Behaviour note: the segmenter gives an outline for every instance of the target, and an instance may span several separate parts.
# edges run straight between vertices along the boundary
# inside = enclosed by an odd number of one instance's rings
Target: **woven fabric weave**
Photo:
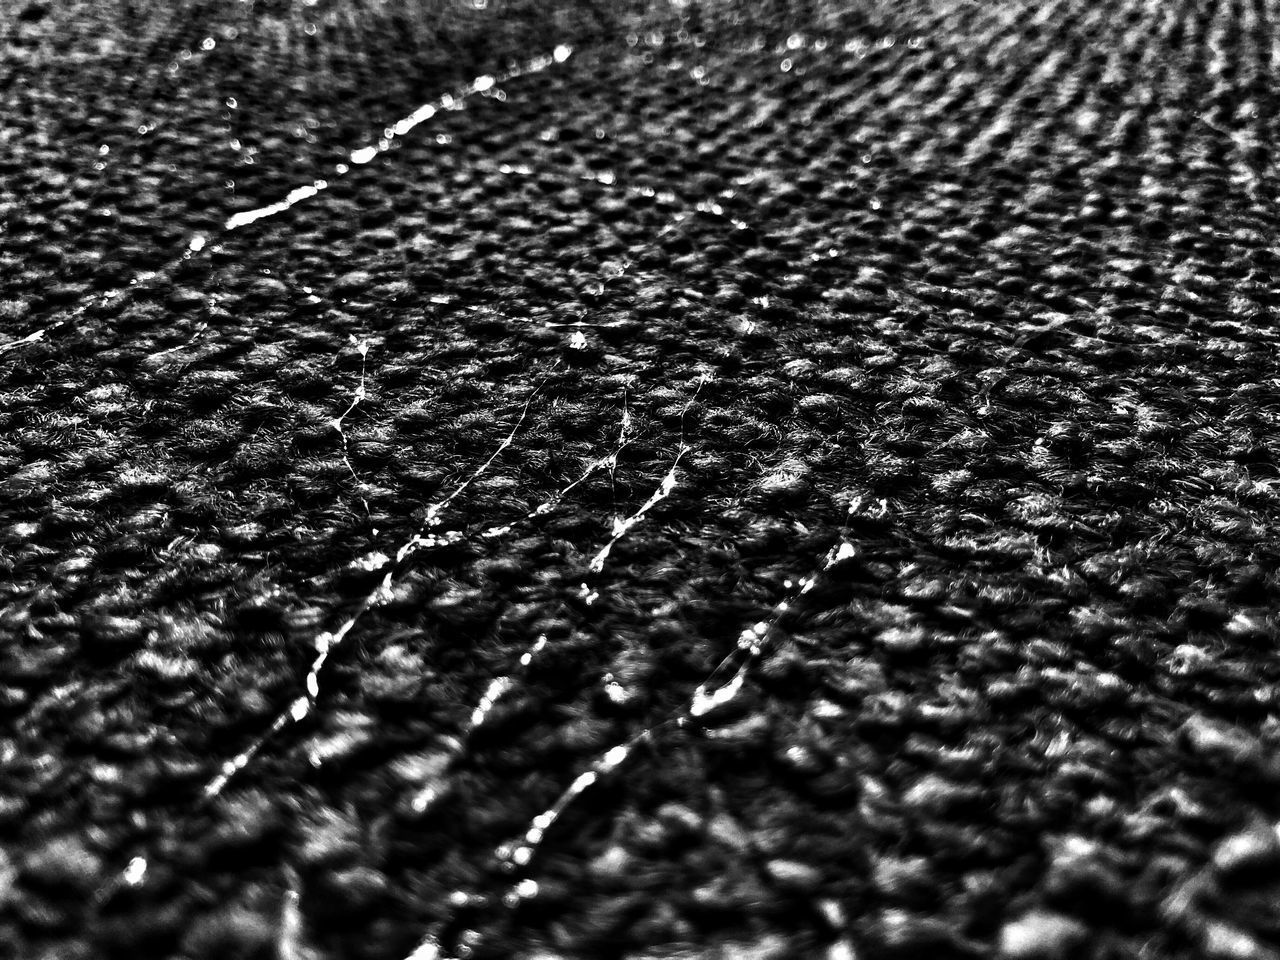
[[[1280,10],[1274,0],[1105,4],[1068,0],[623,4],[353,0],[13,2],[0,9],[0,957],[540,958],[1280,957],[1277,522],[1280,518],[1276,138]]]

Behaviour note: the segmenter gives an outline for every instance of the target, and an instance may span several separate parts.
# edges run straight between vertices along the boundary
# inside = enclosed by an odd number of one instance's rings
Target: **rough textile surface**
[[[1277,723],[1280,385],[1276,349],[1278,0],[989,0],[619,3],[420,0],[2,0],[0,26],[0,956],[27,958],[747,958],[1280,958],[1280,727]]]

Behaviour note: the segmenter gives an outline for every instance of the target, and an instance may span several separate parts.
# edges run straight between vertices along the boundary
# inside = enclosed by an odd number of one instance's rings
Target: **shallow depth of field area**
[[[508,0],[2,0],[0,21],[0,958],[224,960],[782,960],[1280,958],[1279,639],[1280,403],[1276,0],[1095,4],[1080,0],[638,0],[622,3]]]

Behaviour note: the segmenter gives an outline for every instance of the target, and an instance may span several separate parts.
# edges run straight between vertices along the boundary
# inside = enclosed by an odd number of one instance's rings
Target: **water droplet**
[[[520,881],[516,886],[515,891],[518,897],[522,899],[530,899],[537,896],[539,892],[539,886],[537,882],[527,878]]]
[[[743,687],[745,679],[745,671],[739,670],[730,681],[712,692],[703,687],[699,687],[696,691],[689,709],[689,714],[695,718],[704,716],[716,708],[734,700]]]
[[[303,31],[309,36],[315,36],[318,29],[316,23],[307,23]]]
[[[201,43],[201,49],[206,52],[214,49],[216,45],[216,41],[211,37],[205,37]]]
[[[146,859],[140,856],[132,858],[123,873],[123,881],[126,885],[133,886],[137,886],[142,883],[148,869],[148,863]]]
[[[482,935],[478,930],[472,929],[467,929],[459,934],[459,942],[466,946],[473,947],[482,941]]]
[[[780,70],[783,72],[789,72],[793,67],[793,62],[791,58],[786,58],[780,62]]]
[[[624,762],[630,752],[630,747],[624,744],[616,746],[607,751],[600,764],[600,768],[605,771],[611,770]]]
[[[429,938],[419,945],[410,956],[407,960],[439,960],[441,955],[440,946],[434,938]]]

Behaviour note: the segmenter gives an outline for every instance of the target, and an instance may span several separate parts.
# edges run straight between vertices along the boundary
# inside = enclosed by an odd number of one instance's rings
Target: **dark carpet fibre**
[[[1280,958],[1280,539],[1280,372],[1277,273],[1280,0],[983,0],[557,3],[522,0],[0,0],[0,958],[274,960],[790,958]]]

